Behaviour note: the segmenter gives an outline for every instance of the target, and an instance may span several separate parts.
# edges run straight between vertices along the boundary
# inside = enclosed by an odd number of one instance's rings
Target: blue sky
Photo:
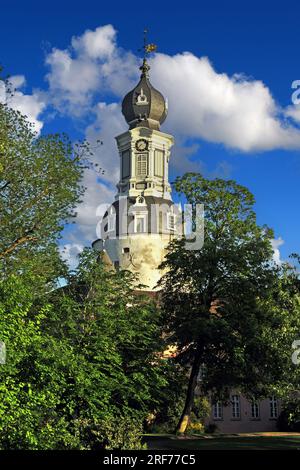
[[[87,137],[93,141],[97,135],[104,140],[103,150],[95,156],[107,171],[108,179],[100,182],[92,175],[87,175],[86,182],[91,189],[79,214],[78,227],[66,230],[65,240],[69,255],[94,238],[96,202],[108,202],[113,195],[119,157],[115,148],[114,135],[127,129],[120,112],[119,104],[123,96],[137,80],[138,49],[142,42],[142,31],[146,25],[150,31],[149,40],[158,44],[159,55],[153,58],[151,75],[153,84],[170,98],[169,116],[163,129],[175,135],[177,143],[171,163],[171,177],[190,169],[196,169],[208,176],[230,177],[247,186],[255,195],[258,221],[274,228],[276,239],[281,237],[284,242],[280,247],[281,256],[284,260],[290,252],[300,251],[299,235],[300,225],[298,205],[300,198],[300,106],[291,104],[292,82],[300,79],[299,56],[300,31],[299,22],[300,7],[295,0],[277,3],[255,0],[251,2],[229,1],[200,2],[196,1],[174,2],[104,2],[87,0],[78,2],[52,0],[46,7],[39,2],[28,0],[27,2],[15,1],[12,8],[8,1],[1,5],[0,60],[6,72],[14,77],[19,91],[16,104],[26,110],[39,125],[42,133],[66,131],[72,138]],[[68,63],[69,72],[62,75],[61,70]],[[97,67],[103,71],[97,75]]]

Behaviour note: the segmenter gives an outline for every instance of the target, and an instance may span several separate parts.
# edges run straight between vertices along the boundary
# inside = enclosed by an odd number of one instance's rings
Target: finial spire
[[[140,69],[142,73],[139,83],[125,96],[122,102],[122,112],[126,120],[129,125],[129,129],[133,129],[137,127],[143,127],[155,130],[159,130],[160,126],[166,118],[167,114],[167,106],[166,101],[161,93],[153,87],[150,82],[148,74],[150,67],[147,61],[148,55],[156,50],[156,45],[148,43],[147,32],[147,28],[144,31],[144,39],[143,48],[139,48],[139,52],[143,51],[143,60]]]
[[[157,49],[157,45],[156,45],[152,43],[148,43],[148,30],[149,29],[145,28],[143,33],[144,37],[143,42],[143,49],[142,47],[143,53],[143,63],[140,69],[142,72],[142,76],[148,76],[148,73],[150,69],[150,67],[147,61],[147,58],[151,52],[155,52]]]

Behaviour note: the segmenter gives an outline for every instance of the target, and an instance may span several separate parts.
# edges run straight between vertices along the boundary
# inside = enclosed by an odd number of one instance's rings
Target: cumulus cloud
[[[12,97],[6,93],[5,85],[0,82],[0,102],[8,104],[11,108],[21,112],[22,114],[26,115],[30,123],[32,123],[36,132],[39,134],[43,126],[43,122],[41,121],[40,116],[46,107],[46,103],[42,96],[42,94],[36,91],[31,94],[25,94],[21,89],[26,86],[26,81],[24,75],[17,75],[10,77],[10,83],[14,91]]]
[[[106,181],[115,185],[118,181],[119,177],[119,173],[120,161],[117,147],[115,137],[125,131],[124,120],[121,113],[121,109],[119,103],[114,103],[108,104],[101,102],[95,106],[93,110],[95,117],[93,123],[86,128],[85,135],[86,139],[91,143],[92,147],[96,145],[96,149],[94,152],[93,161],[99,163],[105,171],[105,173],[103,177]],[[99,138],[103,141],[103,146],[97,148],[96,143]]]
[[[51,71],[45,76],[49,84],[49,94],[53,105],[62,112],[67,112],[74,116],[78,116],[90,111],[90,107],[94,105],[95,97],[103,96],[111,93],[120,96],[132,86],[137,75],[137,58],[131,53],[116,46],[116,31],[112,25],[107,25],[92,31],[88,30],[81,36],[72,38],[70,48],[63,50],[54,48],[46,57],[46,63]]]
[[[297,105],[291,105],[287,107],[285,111],[285,115],[293,120],[297,123],[299,124],[300,122],[300,106],[299,104]]]
[[[114,199],[115,192],[114,188],[100,181],[96,172],[90,169],[87,169],[84,176],[83,183],[87,188],[83,199],[76,209],[77,215],[76,222],[80,231],[80,237],[84,239],[90,245],[92,241],[97,238],[97,225],[104,213],[106,205],[111,204]]]
[[[93,59],[101,58],[100,59],[109,57],[113,54],[116,48],[116,31],[111,24],[102,27],[98,27],[95,31],[88,30],[81,36],[72,38],[72,46],[80,55],[87,56]]]
[[[166,128],[179,136],[186,138],[192,137],[218,143],[243,152],[272,150],[277,148],[290,149],[300,148],[300,130],[287,120],[288,116],[298,119],[299,111],[294,108],[282,109],[276,102],[267,86],[261,81],[251,79],[241,74],[229,75],[216,71],[207,57],[199,58],[189,52],[172,55],[156,54],[151,61],[151,80],[169,99],[169,115]],[[134,84],[138,76],[138,59],[134,54],[117,46],[117,32],[111,24],[84,32],[82,36],[72,38],[70,48],[65,50],[53,49],[47,57],[46,62],[50,68],[47,78],[54,103],[59,108],[77,115],[88,110],[94,99],[100,95],[112,94],[119,100]]]
[[[240,150],[245,152],[271,150],[277,148],[283,148],[287,149],[300,148],[300,131],[285,121],[281,108],[276,103],[270,91],[262,81],[252,80],[244,76],[236,74],[231,77],[224,73],[218,73],[206,57],[199,58],[190,53],[184,53],[173,56],[158,53],[152,62],[152,72],[153,82],[159,84],[161,90],[169,97],[169,109],[168,128],[183,136],[201,138],[211,142],[221,143],[228,147]]]
[[[280,250],[279,248],[284,244],[284,240],[280,237],[277,239],[273,239],[271,242],[273,250],[273,260],[277,265],[281,265],[282,263],[281,257]]]

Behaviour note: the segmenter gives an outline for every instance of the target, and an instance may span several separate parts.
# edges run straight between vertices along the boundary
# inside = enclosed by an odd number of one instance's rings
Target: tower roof
[[[129,92],[124,98],[122,104],[122,112],[128,124],[130,129],[138,127],[146,127],[152,129],[159,130],[161,124],[165,121],[167,114],[167,102],[161,93],[152,86],[149,79],[149,73],[150,67],[147,61],[146,57],[144,57],[142,66],[140,68],[141,72],[141,77],[139,82],[134,89]]]

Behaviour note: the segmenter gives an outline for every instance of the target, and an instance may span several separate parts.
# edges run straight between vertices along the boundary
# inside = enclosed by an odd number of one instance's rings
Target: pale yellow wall
[[[163,273],[158,267],[164,259],[165,254],[165,250],[170,240],[170,235],[148,234],[142,233],[144,234],[133,234],[123,239],[109,239],[105,241],[105,249],[112,262],[119,261],[121,269],[126,269],[138,276],[138,283],[145,285],[145,290],[153,290],[157,284]],[[123,254],[123,248],[129,247],[131,253],[127,254]]]

